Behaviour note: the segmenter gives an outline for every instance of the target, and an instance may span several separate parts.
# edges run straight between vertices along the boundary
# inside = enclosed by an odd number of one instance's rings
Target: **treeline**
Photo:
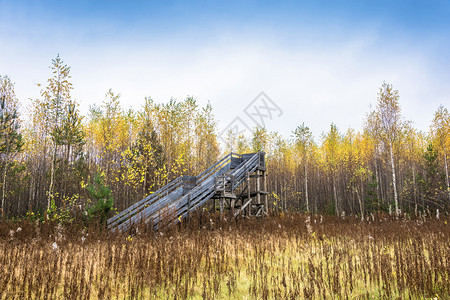
[[[255,129],[251,141],[247,142],[244,136],[235,137],[228,134],[227,149],[236,149],[238,153],[262,149],[268,153],[268,180],[271,204],[275,210],[294,210],[304,212],[337,214],[335,215],[356,214],[363,216],[371,212],[404,213],[432,212],[434,214],[450,211],[450,189],[448,169],[450,142],[450,113],[441,105],[436,111],[428,134],[415,129],[412,122],[403,119],[399,102],[399,92],[393,89],[391,84],[383,83],[378,94],[378,101],[375,109],[367,113],[362,132],[358,132],[352,129],[342,132],[332,123],[328,132],[323,133],[320,138],[320,143],[316,143],[310,130],[304,123],[293,130],[291,139],[285,139],[276,133],[270,133],[264,128]]]
[[[215,161],[220,154],[216,134],[216,125],[210,104],[200,107],[192,97],[181,101],[172,100],[164,104],[157,104],[150,98],[146,98],[143,107],[139,110],[125,110],[121,107],[120,95],[108,90],[101,105],[91,107],[88,116],[81,116],[76,99],[71,96],[72,87],[70,69],[58,55],[51,63],[51,75],[46,84],[40,85],[42,89],[39,97],[33,100],[27,116],[19,117],[18,110],[19,103],[14,91],[14,85],[8,76],[1,77],[1,98],[4,105],[0,107],[1,145],[2,187],[2,213],[7,216],[16,216],[31,211],[44,213],[55,207],[85,205],[91,196],[85,188],[94,183],[95,174],[102,174],[103,184],[111,189],[116,208],[121,210],[163,186],[170,181],[183,174],[196,174]],[[5,115],[10,115],[10,122],[1,118]]]
[[[126,110],[121,107],[120,95],[109,89],[101,106],[91,106],[88,116],[81,116],[77,101],[71,96],[72,86],[69,68],[58,55],[52,62],[50,78],[41,87],[40,95],[32,101],[29,109],[20,109],[12,80],[7,76],[0,77],[0,97],[1,211],[5,217],[19,216],[31,211],[42,213],[56,207],[85,205],[92,199],[86,187],[92,184],[96,174],[100,174],[104,185],[111,189],[116,208],[122,210],[181,175],[196,175],[220,157],[221,153],[233,151],[239,153],[265,151],[267,159],[269,200],[271,210],[295,210],[303,212],[341,214],[365,214],[376,211],[409,212],[439,209],[443,212],[449,210],[450,194],[448,171],[448,150],[450,146],[450,115],[445,107],[438,107],[429,133],[419,132],[401,116],[398,92],[386,83],[380,88],[376,110],[368,112],[363,132],[351,130],[341,133],[333,123],[329,132],[323,133],[318,144],[308,127],[303,124],[297,127],[289,138],[285,138],[264,128],[255,128],[252,137],[228,135],[224,150],[220,152],[217,134],[217,127],[211,105],[201,106],[190,96],[182,101],[171,100],[160,105],[148,97],[140,110]]]

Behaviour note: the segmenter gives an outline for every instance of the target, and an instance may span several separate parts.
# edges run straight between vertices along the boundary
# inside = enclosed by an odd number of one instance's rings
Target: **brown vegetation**
[[[130,299],[153,298],[169,299],[204,298],[274,299],[333,298],[382,299],[435,297],[440,299],[450,297],[450,225],[447,219],[432,219],[422,215],[415,219],[401,218],[397,220],[388,216],[370,216],[364,221],[351,217],[344,218],[290,214],[282,214],[261,219],[229,221],[206,215],[194,217],[190,224],[184,224],[165,232],[148,231],[142,226],[125,235],[92,228],[65,227],[48,223],[0,222],[0,299]]]

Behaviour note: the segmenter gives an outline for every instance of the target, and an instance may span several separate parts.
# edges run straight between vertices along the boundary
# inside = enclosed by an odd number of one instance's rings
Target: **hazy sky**
[[[342,132],[350,127],[360,130],[365,115],[376,102],[378,89],[385,80],[399,90],[403,116],[413,121],[418,129],[427,131],[434,112],[440,103],[450,109],[450,1],[318,1],[144,1],[0,1],[0,75],[9,75],[16,85],[16,92],[26,112],[28,98],[37,98],[40,94],[36,83],[44,83],[50,75],[49,65],[58,53],[71,68],[73,95],[80,103],[82,112],[86,114],[91,104],[100,104],[109,88],[121,94],[123,107],[140,108],[146,96],[150,96],[157,102],[166,102],[172,97],[179,100],[191,95],[202,105],[211,102],[220,132],[237,117],[250,126],[252,122],[242,110],[262,91],[283,111],[281,116],[276,115],[267,124],[269,131],[278,131],[288,138],[295,127],[303,123],[310,127],[317,139],[334,122]]]

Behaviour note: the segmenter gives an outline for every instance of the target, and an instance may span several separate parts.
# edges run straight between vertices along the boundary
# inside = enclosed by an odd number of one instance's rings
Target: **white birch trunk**
[[[393,148],[392,141],[390,144],[390,157],[392,173],[393,183],[394,195],[394,199],[395,205],[396,215],[399,215],[398,199],[396,183],[395,166],[394,161]]]

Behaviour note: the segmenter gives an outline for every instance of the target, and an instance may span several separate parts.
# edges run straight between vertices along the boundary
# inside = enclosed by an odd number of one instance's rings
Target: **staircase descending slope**
[[[182,176],[172,181],[162,188],[109,219],[107,222],[109,228],[113,230],[126,231],[134,224],[143,222],[153,224],[154,228],[158,229],[161,220],[168,224],[178,222],[203,205],[212,198],[223,197],[224,186],[231,187],[230,193],[233,194],[234,190],[240,186],[243,182],[248,182],[250,175],[256,171],[259,177],[259,171],[265,171],[265,156],[263,152],[239,155],[234,153],[230,153],[200,174],[196,176]],[[233,215],[237,216],[243,208]],[[246,206],[250,200],[250,196]]]

